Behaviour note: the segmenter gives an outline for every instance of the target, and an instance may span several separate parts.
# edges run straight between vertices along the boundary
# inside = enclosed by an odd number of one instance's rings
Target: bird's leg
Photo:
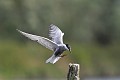
[[[68,56],[64,54],[62,54],[64,55],[60,55],[60,57]]]

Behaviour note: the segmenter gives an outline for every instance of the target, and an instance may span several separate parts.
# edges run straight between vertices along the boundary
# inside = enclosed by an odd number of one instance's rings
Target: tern
[[[19,32],[26,37],[32,40],[37,42],[43,46],[53,51],[54,52],[52,56],[47,60],[46,59],[46,63],[50,63],[54,64],[55,63],[61,58],[65,56],[65,55],[62,54],[63,52],[67,50],[71,52],[71,48],[70,45],[66,44],[63,43],[63,37],[64,33],[56,26],[52,24],[49,26],[49,36],[51,39],[46,38],[44,37],[31,34],[27,33],[17,29],[18,33]]]

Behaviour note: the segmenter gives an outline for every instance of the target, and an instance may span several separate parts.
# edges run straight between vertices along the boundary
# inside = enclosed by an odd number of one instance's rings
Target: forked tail
[[[49,62],[53,64],[57,62],[61,57],[58,57],[54,55],[52,55],[47,61],[46,59],[46,63],[50,63]]]

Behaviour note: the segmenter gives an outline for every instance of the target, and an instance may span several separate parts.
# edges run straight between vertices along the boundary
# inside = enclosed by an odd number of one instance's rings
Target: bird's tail
[[[46,59],[46,63],[50,63],[49,62],[53,64],[57,62],[61,57],[58,57],[54,55],[52,55],[47,61]]]

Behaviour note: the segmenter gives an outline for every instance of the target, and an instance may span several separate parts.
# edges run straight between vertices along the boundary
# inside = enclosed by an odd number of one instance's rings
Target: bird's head
[[[70,52],[71,54],[71,46],[69,44],[65,44],[68,49]]]

